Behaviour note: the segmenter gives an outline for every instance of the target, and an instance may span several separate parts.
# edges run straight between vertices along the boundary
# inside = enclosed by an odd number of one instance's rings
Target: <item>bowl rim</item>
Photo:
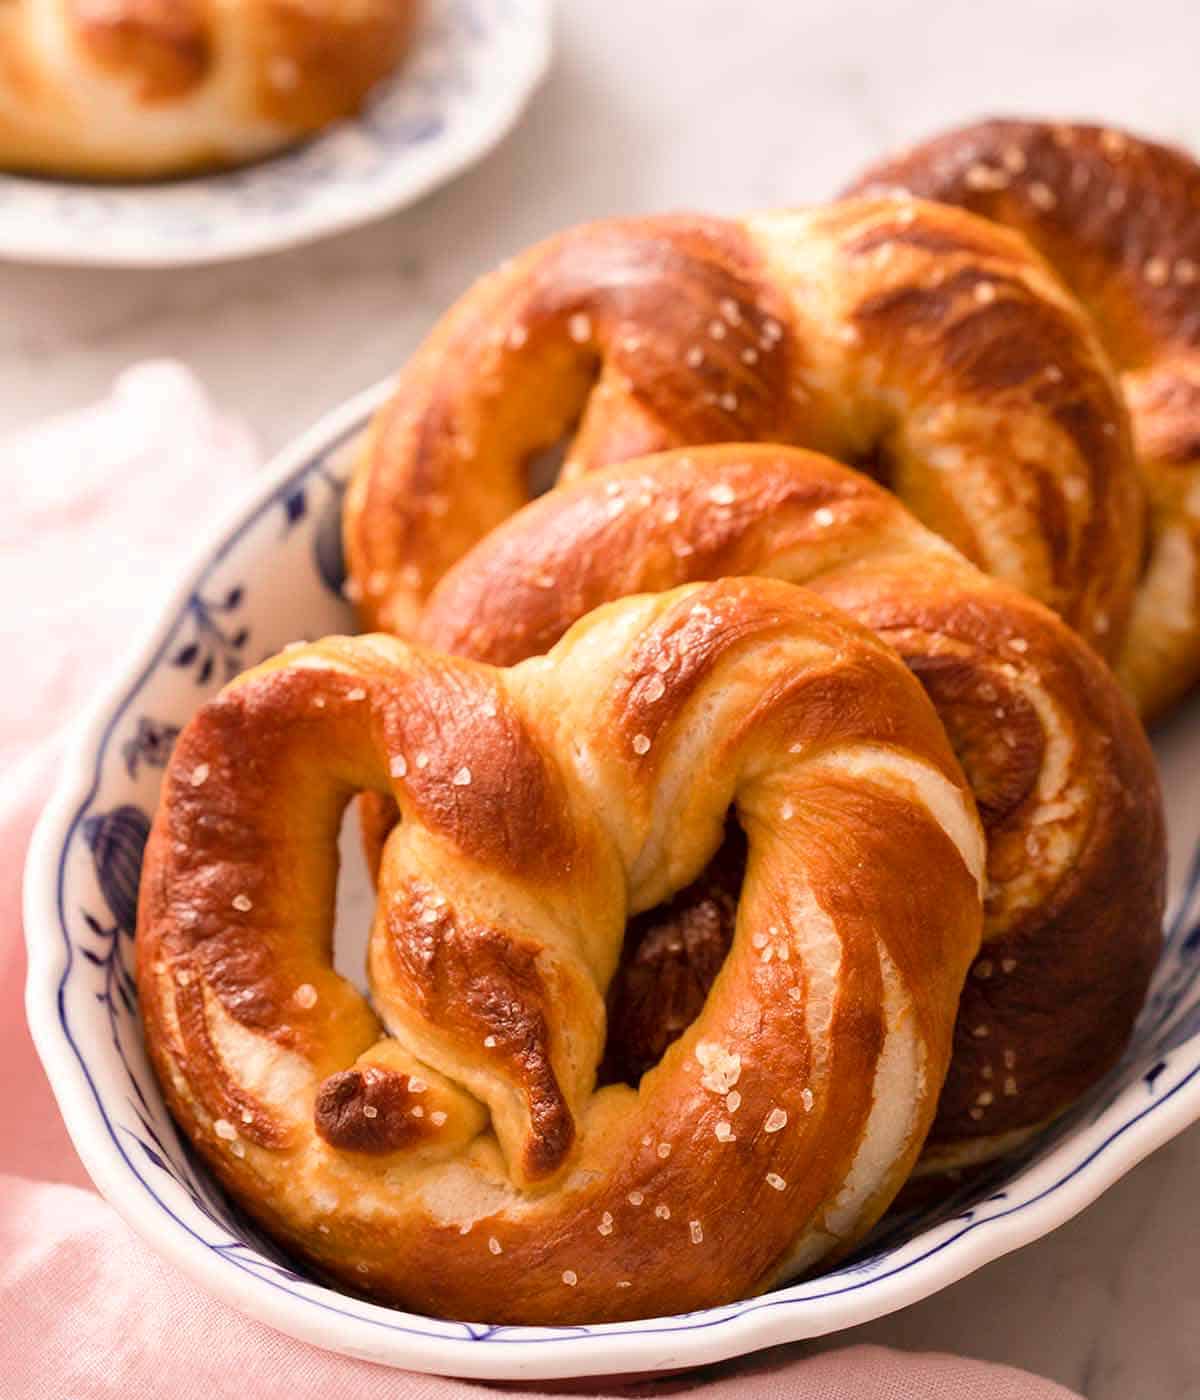
[[[156,269],[218,265],[279,253],[367,226],[414,204],[479,163],[514,130],[548,74],[553,57],[557,0],[522,0],[524,24],[505,32],[506,83],[487,90],[488,101],[476,101],[446,138],[433,150],[390,168],[381,179],[347,191],[337,206],[299,206],[269,222],[230,220],[209,238],[158,240],[143,227],[115,242],[67,234],[48,240],[43,231],[25,236],[0,229],[0,261],[37,266]],[[362,129],[362,115],[350,116],[255,163],[148,183],[150,193],[173,185],[221,190],[270,177],[272,163],[343,132]],[[0,171],[0,191],[18,199],[23,188],[49,189],[67,198],[114,192],[120,197],[140,194],[137,182],[119,181],[112,184]],[[403,68],[392,81],[405,82]]]
[[[100,756],[108,728],[154,668],[178,612],[204,570],[230,552],[253,519],[293,480],[359,430],[393,387],[390,378],[358,394],[320,419],[260,471],[209,529],[138,636],[70,736],[55,786],[31,838],[24,877],[24,923],[28,960],[26,1012],[31,1034],[76,1151],[100,1193],[144,1242],[215,1297],[291,1337],[340,1353],[411,1370],[476,1379],[523,1380],[610,1375],[699,1366],[794,1340],[815,1337],[859,1325],[916,1302],[1065,1223],[1138,1162],[1200,1117],[1200,1036],[1191,1037],[1191,1054],[1165,1089],[1123,1119],[1083,1156],[1063,1161],[1068,1137],[1033,1168],[1049,1178],[1027,1197],[989,1215],[961,1217],[960,1227],[885,1271],[862,1278],[834,1274],[827,1292],[795,1297],[795,1285],[709,1310],[636,1322],[560,1328],[484,1328],[470,1338],[429,1331],[446,1323],[318,1288],[318,1297],[301,1296],[285,1282],[227,1266],[149,1188],[127,1162],[64,1013],[64,992],[74,955],[58,909],[63,856],[78,817],[99,783]],[[1178,907],[1185,910],[1200,890],[1199,859]]]

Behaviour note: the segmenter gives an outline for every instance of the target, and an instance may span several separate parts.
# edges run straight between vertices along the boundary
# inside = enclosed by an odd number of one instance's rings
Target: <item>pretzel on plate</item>
[[[961,211],[909,199],[876,198],[732,221],[694,216],[607,221],[568,231],[539,245],[484,279],[448,313],[404,371],[364,441],[347,501],[344,542],[365,626],[408,633],[438,578],[480,538],[530,499],[530,460],[566,435],[565,481],[588,468],[675,446],[728,441],[785,441],[819,450],[865,469],[889,485],[920,519],[985,569],[1049,604],[1106,655],[1116,656],[1124,635],[1143,544],[1143,500],[1121,393],[1089,320],[1023,238]]]
[[[0,169],[104,179],[150,178],[255,160],[356,112],[375,85],[395,68],[409,46],[418,0],[6,0],[0,7]]]
[[[417,630],[423,643],[498,665],[548,650],[574,620],[610,599],[728,575],[771,576],[812,588],[888,641],[923,681],[975,794],[988,838],[988,878],[983,945],[963,993],[952,1064],[922,1162],[923,1172],[972,1165],[1009,1148],[1066,1107],[1113,1065],[1128,1041],[1158,953],[1164,898],[1165,834],[1156,768],[1141,726],[1108,667],[1049,610],[1010,586],[984,575],[914,519],[894,497],[861,475],[813,453],[767,446],[728,446],[669,453],[601,470],[548,493],[484,539],[436,587]],[[633,1082],[695,1012],[727,944],[739,866],[729,846],[721,868],[634,934],[611,995],[613,1023],[621,1026],[613,1072]],[[377,846],[384,813],[369,808],[366,830]]]
[[[907,1174],[936,1108],[963,977],[978,948],[984,843],[970,795],[932,707],[893,651],[819,598],[779,581],[740,578],[624,600],[584,618],[546,656],[503,671],[381,637],[335,638],[290,651],[241,676],[201,710],[178,739],[145,855],[137,934],[137,976],[149,1050],[173,1114],[235,1199],[291,1250],[357,1291],[424,1312],[485,1321],[556,1324],[671,1313],[736,1299],[849,1247],[881,1213]],[[656,905],[693,879],[713,854],[731,806],[750,843],[732,949],[695,1022],[637,1087],[594,1085],[605,1036],[604,1000],[629,914]],[[393,795],[403,815],[385,850],[369,952],[372,1006],[332,969],[330,952],[339,816],[353,792],[366,789]]]
[[[1129,639],[1117,658],[1119,673],[1146,717],[1161,714],[1200,679],[1200,164],[1184,152],[1112,128],[1044,121],[991,120],[953,130],[873,166],[855,183],[856,192],[902,189],[967,209],[1019,231],[1038,249],[1091,314],[1110,358],[1121,372],[1149,504],[1149,522]]]

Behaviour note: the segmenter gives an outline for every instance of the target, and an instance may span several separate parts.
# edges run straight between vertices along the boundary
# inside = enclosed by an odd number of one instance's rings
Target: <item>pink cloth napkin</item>
[[[0,1400],[40,1397],[250,1397],[296,1400],[464,1400],[482,1393],[477,1385],[401,1373],[335,1356],[284,1337],[214,1302],[144,1246],[93,1192],[66,1136],[25,1028],[21,998],[25,963],[20,931],[20,870],[31,827],[54,779],[63,731],[146,620],[148,607],[203,534],[205,519],[256,466],[257,454],[245,429],[216,413],[199,383],[181,366],[157,361],[122,374],[106,401],[0,443],[6,506],[0,518],[0,640],[21,683],[0,688],[0,999],[0,1070],[6,1126],[0,1138]],[[714,1400],[775,1400],[786,1395],[831,1400],[1070,1400],[1070,1391],[1024,1373],[976,1361],[861,1347],[815,1356],[784,1348],[696,1375],[637,1387],[636,1395],[704,1388]],[[589,1393],[619,1395],[619,1384],[597,1382]]]

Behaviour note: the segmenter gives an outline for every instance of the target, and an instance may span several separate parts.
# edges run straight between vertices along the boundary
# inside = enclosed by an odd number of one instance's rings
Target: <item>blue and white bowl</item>
[[[346,230],[410,204],[485,155],[513,126],[547,69],[551,52],[551,0],[425,0],[425,11],[410,54],[396,77],[382,85],[359,117],[338,124],[304,144],[246,168],[153,184],[103,185],[0,174],[0,257],[28,262],[137,267],[157,267],[212,263],[273,251]]]
[[[78,739],[34,839],[27,866],[25,923],[29,947],[28,1014],[32,1032],[77,1150],[102,1193],[150,1245],[222,1300],[287,1333],[338,1352],[416,1370],[504,1380],[587,1376],[691,1367],[794,1339],[815,1337],[866,1321],[926,1296],[1066,1221],[1150,1152],[1200,1116],[1200,704],[1194,701],[1157,740],[1167,793],[1174,865],[1172,913],[1153,991],[1129,1054],[1107,1081],[1039,1140],[939,1212],[888,1222],[856,1257],[831,1273],[717,1309],[639,1322],[555,1329],[465,1324],[412,1315],[349,1297],[301,1274],[230,1205],[174,1130],[143,1050],[131,964],[139,863],[166,758],[177,730],[229,677],[295,639],[351,629],[354,620],[343,598],[339,514],[346,473],[346,449],[386,390],[382,385],[325,420],[282,457],[199,553]],[[339,898],[339,928],[364,923],[371,892],[360,864],[348,858]],[[354,958],[339,935],[339,966],[362,979]]]

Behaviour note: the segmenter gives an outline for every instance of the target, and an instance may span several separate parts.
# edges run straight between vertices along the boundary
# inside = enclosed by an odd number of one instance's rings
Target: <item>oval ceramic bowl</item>
[[[548,67],[551,50],[551,0],[424,0],[425,12],[410,55],[396,77],[382,85],[359,118],[340,123],[306,143],[245,168],[157,183],[122,185],[80,183],[0,174],[0,257],[29,262],[138,267],[161,267],[211,263],[274,251],[360,225],[409,204],[486,154],[512,127]]]
[[[552,1329],[458,1323],[392,1311],[341,1293],[301,1274],[233,1209],[175,1133],[144,1055],[130,970],[139,861],[170,743],[200,702],[238,671],[292,640],[352,628],[352,614],[343,600],[339,515],[348,445],[384,391],[381,387],[333,415],[287,452],[197,555],[113,688],[79,735],[31,847],[26,884],[26,926],[29,948],[28,1015],[37,1045],[78,1151],[103,1194],[151,1245],[220,1299],[298,1338],[358,1357],[417,1370],[505,1380],[597,1375],[692,1367],[781,1342],[827,1334],[905,1306],[1052,1229],[1079,1211],[1145,1155],[1200,1116],[1200,706],[1195,701],[1160,739],[1177,870],[1172,914],[1155,985],[1128,1057],[1108,1081],[1039,1140],[937,1213],[888,1220],[859,1255],[833,1272],[758,1297],[699,1313],[614,1325]],[[364,875],[343,867],[338,934],[370,898]]]

